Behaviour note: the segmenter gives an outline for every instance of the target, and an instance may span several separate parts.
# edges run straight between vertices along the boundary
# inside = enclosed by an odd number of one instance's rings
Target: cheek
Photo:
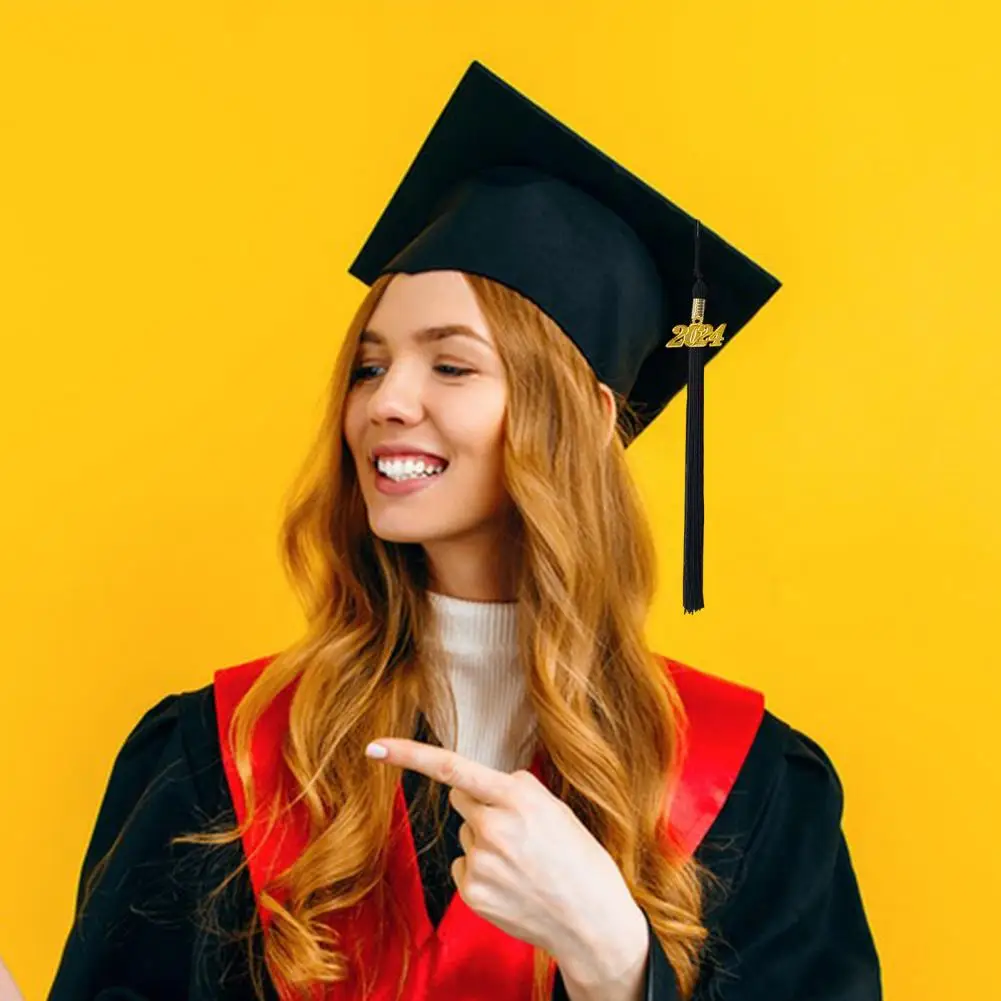
[[[450,423],[454,432],[468,450],[475,453],[480,459],[495,462],[502,461],[506,407],[506,395],[491,386],[490,391],[482,393],[451,415]]]
[[[342,434],[353,455],[360,442],[361,432],[360,409],[356,401],[349,397],[345,404],[342,420]]]
[[[452,444],[456,455],[471,460],[482,470],[492,470],[503,463],[503,433],[496,420],[492,418],[488,421],[478,419],[474,422],[470,420],[467,412],[465,416],[460,416],[451,423],[446,437]]]
[[[476,447],[477,463],[481,477],[497,484],[503,476],[504,458],[504,440],[502,427],[498,427],[496,422],[492,422],[488,425],[476,428]]]

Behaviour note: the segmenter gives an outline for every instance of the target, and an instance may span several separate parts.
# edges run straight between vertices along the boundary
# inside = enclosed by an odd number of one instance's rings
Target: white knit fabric
[[[447,734],[447,721],[429,712],[429,720],[442,744],[473,760],[505,772],[529,767],[532,756],[531,744],[519,755],[519,749],[535,728],[535,717],[527,697],[524,677],[517,658],[517,603],[471,601],[429,592],[435,619],[439,664],[449,683],[455,700],[458,720],[458,735]]]

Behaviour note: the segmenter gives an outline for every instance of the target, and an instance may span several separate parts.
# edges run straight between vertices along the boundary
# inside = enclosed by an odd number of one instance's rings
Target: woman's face
[[[490,331],[471,289],[460,271],[438,271],[414,275],[398,274],[392,279],[360,339],[354,377],[345,405],[344,436],[354,460],[372,531],[386,541],[423,543],[431,558],[461,548],[468,558],[496,543],[498,526],[509,502],[503,484],[503,426],[507,397],[507,380]]]

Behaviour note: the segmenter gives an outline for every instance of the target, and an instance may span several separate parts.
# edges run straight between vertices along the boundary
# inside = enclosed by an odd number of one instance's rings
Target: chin
[[[429,544],[466,536],[477,529],[477,523],[468,521],[458,522],[454,520],[443,522],[440,517],[433,519],[423,519],[412,515],[405,517],[378,517],[369,519],[369,526],[373,535],[387,542],[419,544]]]
[[[369,526],[373,535],[387,542],[406,543],[420,543],[440,537],[442,533],[440,529],[436,531],[432,526],[422,526],[419,519],[411,517],[404,521],[396,518],[376,519],[370,519]]]
[[[372,527],[372,534],[378,538],[386,542],[419,544],[427,540],[430,537],[425,533],[411,529],[407,530],[377,529]]]

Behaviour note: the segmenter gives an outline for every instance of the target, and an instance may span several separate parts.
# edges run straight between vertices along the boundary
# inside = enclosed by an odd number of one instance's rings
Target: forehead
[[[460,271],[434,271],[414,275],[398,274],[393,277],[366,326],[366,330],[392,342],[404,340],[427,330],[454,327],[467,327],[490,345],[494,343],[489,327],[470,286]],[[376,340],[363,335],[362,341]]]

